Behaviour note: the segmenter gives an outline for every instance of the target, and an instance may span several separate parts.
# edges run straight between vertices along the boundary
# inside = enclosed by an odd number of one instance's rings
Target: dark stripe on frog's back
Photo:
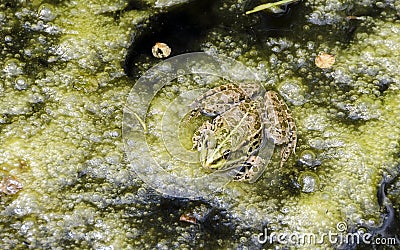
[[[266,92],[265,104],[265,108],[266,112],[264,115],[264,122],[267,130],[271,137],[275,139],[275,144],[280,144],[287,143],[290,133],[290,128],[289,121],[291,117],[288,113],[288,108],[285,102],[278,97],[277,93],[271,91]]]

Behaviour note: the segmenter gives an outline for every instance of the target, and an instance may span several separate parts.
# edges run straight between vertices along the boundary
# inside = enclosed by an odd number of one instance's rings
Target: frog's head
[[[236,148],[231,145],[232,141],[229,140],[229,136],[216,138],[214,134],[210,134],[203,142],[205,147],[202,147],[200,151],[200,160],[203,167],[208,170],[227,170],[243,162],[247,158],[246,153],[246,147],[242,148]]]
[[[212,170],[221,169],[226,163],[230,153],[230,143],[226,142],[221,144],[220,132],[219,134],[218,131],[210,130],[204,130],[201,132],[201,136],[198,149],[200,153],[200,160],[202,165],[205,169]]]
[[[227,169],[239,161],[243,161],[246,155],[246,147],[240,147],[243,140],[241,133],[237,131],[237,127],[228,126],[227,121],[219,115],[213,122],[213,126],[206,129],[202,130],[199,146],[201,164],[205,169],[212,170],[216,170]]]
[[[217,148],[207,148],[205,149],[200,151],[200,159],[203,167],[207,169],[217,170],[223,168],[227,163],[229,157],[230,151],[229,149]]]

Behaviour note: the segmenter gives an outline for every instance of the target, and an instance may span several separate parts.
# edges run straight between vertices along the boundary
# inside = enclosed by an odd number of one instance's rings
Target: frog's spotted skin
[[[266,166],[266,161],[257,154],[264,145],[266,140],[271,139],[278,145],[284,144],[281,153],[281,166],[286,162],[291,153],[295,149],[297,137],[295,124],[286,105],[275,92],[271,91],[264,93],[263,88],[258,84],[243,84],[239,86],[234,84],[226,84],[212,89],[196,99],[192,105],[193,112],[191,116],[202,114],[213,118],[212,122],[206,121],[198,128],[193,137],[193,149],[200,151],[200,159],[202,164],[206,169],[223,170],[234,168],[239,171],[234,180],[254,182],[261,176]]]

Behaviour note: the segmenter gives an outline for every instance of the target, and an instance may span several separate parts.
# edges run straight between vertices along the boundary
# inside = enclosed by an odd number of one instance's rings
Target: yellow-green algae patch
[[[136,226],[129,228],[121,227],[122,213],[100,210],[112,203],[133,203],[130,196],[114,201],[111,194],[126,185],[131,186],[133,192],[135,179],[121,164],[123,160],[123,147],[121,143],[121,132],[122,108],[131,83],[126,78],[122,67],[128,46],[136,32],[136,25],[148,19],[155,12],[134,10],[122,13],[116,21],[116,12],[122,10],[127,5],[127,1],[105,1],[101,4],[84,1],[77,1],[43,5],[37,1],[33,4],[16,3],[9,6],[1,3],[2,17],[10,29],[18,32],[10,32],[10,41],[4,48],[2,57],[15,59],[6,60],[6,64],[0,63],[2,70],[2,86],[6,97],[1,100],[2,121],[1,128],[1,167],[5,175],[17,175],[23,184],[23,189],[15,195],[1,196],[1,235],[0,248],[54,248],[64,246],[84,248],[99,248],[111,246],[126,248],[130,237],[135,239]],[[25,75],[29,82],[25,89],[14,88],[15,78]],[[28,44],[18,44],[18,37],[29,40]],[[19,46],[23,47],[14,54],[6,51]],[[10,60],[24,63],[14,67]],[[19,18],[22,24],[9,22]],[[23,170],[20,164],[21,160],[27,163]],[[42,60],[39,64],[35,58]],[[0,32],[9,32],[4,29]],[[40,67],[41,63],[47,66]]]
[[[354,130],[344,128],[336,134],[337,140],[341,140],[346,144],[338,150],[338,157],[322,164],[317,172],[323,180],[323,187],[320,192],[309,194],[303,194],[295,204],[288,205],[290,211],[286,216],[285,220],[289,227],[289,232],[298,230],[303,233],[316,232],[332,232],[339,233],[336,228],[338,222],[344,222],[350,225],[354,223],[368,223],[372,226],[380,226],[382,222],[376,195],[376,188],[381,180],[383,172],[391,172],[396,162],[395,154],[398,150],[399,130],[398,121],[400,104],[397,93],[393,92],[385,96],[385,110],[378,120],[369,122],[374,124],[363,125]],[[298,216],[299,212],[303,216]]]
[[[376,65],[384,65],[380,72],[369,77],[375,79],[384,74],[393,81],[388,90],[381,94],[376,95],[376,87],[367,82],[361,85],[356,82],[349,82],[354,88],[351,98],[344,101],[351,107],[365,102],[374,104],[366,107],[361,105],[358,113],[354,114],[348,112],[348,120],[364,120],[360,124],[342,123],[339,118],[343,115],[330,114],[326,110],[312,106],[296,107],[294,112],[298,126],[301,130],[309,128],[310,130],[301,132],[299,151],[306,145],[317,151],[322,149],[324,158],[321,165],[316,170],[321,179],[322,191],[309,194],[302,194],[296,202],[287,202],[288,212],[285,217],[289,232],[298,231],[305,233],[314,232],[336,232],[336,224],[345,221],[348,225],[367,222],[372,226],[380,226],[382,222],[376,195],[376,189],[384,173],[393,173],[397,160],[395,156],[398,151],[400,102],[398,98],[399,76],[398,68],[394,65],[398,64],[398,52],[395,44],[398,44],[399,24],[377,22],[375,33],[363,36],[363,40],[356,41],[350,48],[340,52],[337,56],[341,63],[333,68],[341,67],[353,77],[362,69],[354,70],[354,67],[376,67]],[[315,126],[323,121],[322,127]],[[333,74],[336,81],[340,78]],[[387,57],[390,53],[395,57]],[[343,84],[339,80],[336,84]],[[374,45],[372,50],[369,44]],[[385,50],[385,56],[381,55]],[[315,117],[310,120],[311,115]]]

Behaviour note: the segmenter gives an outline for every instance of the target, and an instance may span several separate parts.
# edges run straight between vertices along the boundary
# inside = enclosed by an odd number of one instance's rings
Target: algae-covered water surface
[[[400,1],[335,1],[323,0],[283,1],[280,6],[248,14],[256,6],[274,1],[237,0],[217,1],[163,0],[51,1],[0,0],[0,249],[168,249],[172,248],[187,249],[398,249],[400,244],[399,199],[400,82],[399,53],[400,39]],[[243,82],[258,83],[264,90],[276,92],[285,102],[297,127],[297,147],[287,162],[281,165],[280,145],[268,145],[263,153],[268,163],[262,176],[254,183],[232,181],[235,172],[214,172],[205,170],[199,160],[199,152],[192,148],[192,137],[197,128],[212,117],[200,116],[189,120],[194,100],[216,86]],[[151,48],[157,43],[164,43],[172,49],[169,58],[155,58]]]

